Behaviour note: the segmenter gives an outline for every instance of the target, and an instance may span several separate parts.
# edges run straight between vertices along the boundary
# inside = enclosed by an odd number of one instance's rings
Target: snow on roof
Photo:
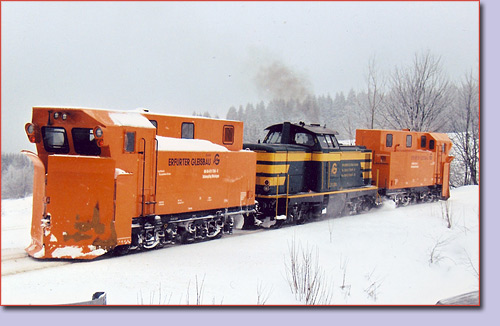
[[[120,126],[138,127],[143,128],[150,128],[154,129],[155,127],[148,119],[141,114],[137,112],[109,112],[109,116],[115,125]]]
[[[158,141],[158,151],[179,151],[186,152],[184,151],[197,152],[225,152],[229,151],[226,147],[213,143],[207,140],[195,139],[185,139],[173,138],[169,137],[157,136],[156,138]]]

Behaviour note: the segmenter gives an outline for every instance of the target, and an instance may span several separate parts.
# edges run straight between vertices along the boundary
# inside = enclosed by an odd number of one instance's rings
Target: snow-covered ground
[[[119,257],[111,257],[89,262],[65,263],[39,261],[24,257],[22,249],[28,245],[31,214],[31,198],[15,200],[2,200],[2,271],[1,296],[3,305],[56,304],[86,301],[97,291],[106,291],[108,305],[158,304],[181,305],[201,303],[207,305],[301,305],[306,302],[293,294],[289,286],[287,268],[290,264],[290,251],[293,247],[300,253],[309,253],[315,270],[319,272],[326,299],[316,302],[337,305],[433,305],[439,300],[479,289],[479,188],[473,185],[452,190],[450,201],[396,208],[387,201],[382,207],[360,215],[323,220],[309,224],[273,230],[248,232],[236,230],[235,234],[218,240],[172,247]],[[451,229],[443,217],[446,203],[451,208]]]

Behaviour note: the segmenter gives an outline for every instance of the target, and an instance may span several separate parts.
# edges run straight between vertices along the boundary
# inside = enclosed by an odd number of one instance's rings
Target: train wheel
[[[402,206],[408,206],[411,202],[411,197],[405,194],[405,195],[402,196]]]

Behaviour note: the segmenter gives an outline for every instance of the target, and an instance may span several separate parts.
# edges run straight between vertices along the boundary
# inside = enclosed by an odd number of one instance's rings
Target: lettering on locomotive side
[[[205,179],[218,179],[219,177],[219,170],[217,169],[205,169],[202,178]]]
[[[169,166],[189,166],[190,164],[190,159],[188,158],[169,158],[168,161]]]
[[[219,154],[215,154],[213,160],[210,156],[199,158],[169,158],[168,161],[168,165],[171,166],[204,166],[219,165],[220,163],[220,156]]]
[[[421,160],[419,161],[428,160],[432,160],[432,154],[428,154],[430,155],[424,154],[426,155],[412,155],[411,158],[412,161],[417,161]]]

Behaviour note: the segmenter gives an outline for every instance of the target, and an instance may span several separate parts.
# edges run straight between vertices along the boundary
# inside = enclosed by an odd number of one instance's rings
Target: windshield
[[[101,155],[101,148],[97,146],[97,144],[94,136],[93,129],[83,128],[72,128],[72,134],[75,152],[81,155]]]
[[[269,132],[269,133],[264,140],[264,143],[271,144],[277,144],[281,142],[281,131],[272,131],[274,132]]]
[[[335,137],[331,135],[326,135],[318,135],[318,139],[322,149],[338,149],[339,147],[338,143]]]
[[[60,127],[42,127],[42,133],[45,150],[48,152],[61,153],[68,153],[69,149],[67,137],[65,129]]]

